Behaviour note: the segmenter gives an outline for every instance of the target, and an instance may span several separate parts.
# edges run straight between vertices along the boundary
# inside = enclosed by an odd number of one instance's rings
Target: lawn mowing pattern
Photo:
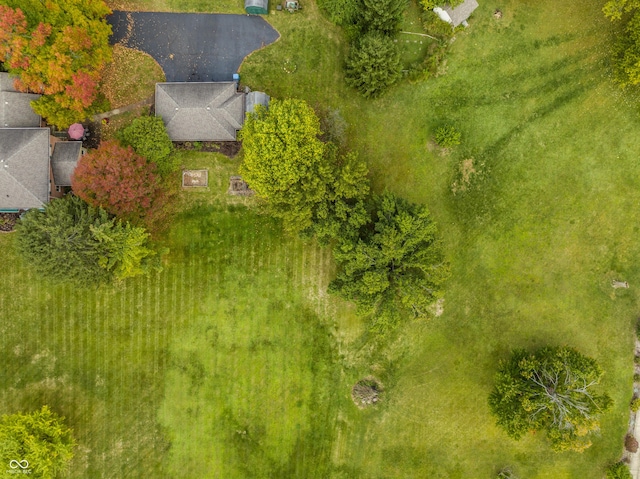
[[[318,454],[320,441],[298,444],[298,435],[308,437],[316,433],[309,428],[323,418],[322,424],[330,424],[332,384],[334,379],[329,368],[334,357],[330,337],[315,314],[327,309],[326,300],[317,295],[326,288],[329,254],[296,241],[283,241],[278,225],[266,217],[257,217],[240,206],[221,212],[215,207],[202,207],[184,215],[184,221],[175,227],[169,264],[161,274],[129,281],[114,287],[83,290],[46,284],[29,273],[13,255],[13,235],[2,236],[3,258],[14,263],[4,278],[21,291],[20,296],[8,293],[0,296],[3,368],[0,378],[0,406],[9,413],[49,403],[54,411],[66,417],[79,443],[69,477],[169,477],[192,477],[182,462],[168,463],[175,455],[182,460],[181,433],[189,433],[177,419],[190,407],[211,406],[206,395],[181,399],[175,374],[182,369],[185,338],[202,341],[211,310],[220,311],[224,304],[248,306],[255,297],[255,288],[232,288],[252,278],[237,273],[252,271],[260,277],[259,292],[286,306],[289,297],[294,314],[271,347],[251,331],[253,326],[268,336],[261,316],[218,314],[227,323],[215,325],[232,333],[246,330],[244,354],[247,362],[252,356],[251,348],[268,348],[265,364],[271,367],[274,387],[261,391],[266,408],[278,403],[281,393],[277,380],[294,384],[283,406],[301,409],[291,428],[266,432],[272,446],[282,443],[281,451],[273,450],[276,472],[284,474],[310,464],[298,465],[299,452],[312,444],[314,449],[304,455],[326,460],[327,453]],[[245,376],[250,383],[250,371],[216,371],[213,364],[206,363],[206,373],[226,380],[226,405],[233,413],[247,412],[242,394],[234,395],[234,383]],[[269,318],[287,320],[278,311],[278,304],[265,304],[270,308],[255,307]],[[211,447],[219,450],[219,437],[199,443],[208,458]],[[197,477],[220,477],[206,460]],[[298,338],[299,357],[307,359],[299,365],[292,353],[292,337]],[[278,424],[284,413],[280,406],[272,411],[271,425]],[[329,426],[323,447],[328,452],[333,429]],[[162,406],[164,420],[172,427],[162,427],[157,418]],[[288,363],[290,375],[283,377],[279,367]],[[226,424],[219,432],[228,435],[235,425]],[[198,362],[190,374],[200,381]],[[201,350],[204,359],[213,357],[207,349]],[[201,390],[216,382],[208,377]],[[259,430],[263,427],[257,420],[250,425]],[[189,400],[184,410],[174,409]],[[259,375],[272,382],[264,370]],[[242,457],[231,465],[247,462]],[[233,447],[222,454],[235,454]],[[175,440],[174,451],[167,453]],[[281,440],[281,432],[290,438]]]
[[[633,91],[622,93],[612,82],[608,62],[609,22],[601,16],[601,2],[584,2],[578,10],[572,2],[538,2],[534,5],[508,1],[498,5],[482,4],[472,19],[470,28],[458,34],[442,76],[417,84],[401,83],[380,99],[369,103],[345,93],[343,85],[327,81],[341,76],[341,63],[322,59],[322,77],[303,67],[290,76],[278,71],[280,62],[311,34],[300,28],[314,14],[278,27],[283,41],[252,56],[243,66],[243,79],[256,89],[265,88],[275,97],[295,96],[340,110],[349,124],[349,144],[368,160],[375,191],[387,188],[429,206],[440,227],[454,270],[446,293],[444,316],[428,324],[410,325],[396,346],[405,351],[397,366],[390,402],[380,418],[342,425],[333,460],[360,472],[353,477],[490,477],[501,467],[510,464],[520,477],[603,477],[606,465],[619,457],[628,415],[627,404],[631,396],[633,322],[637,311],[638,290],[613,291],[609,281],[618,277],[640,285],[637,236],[640,169],[637,163],[640,149],[635,140],[640,127]],[[498,362],[513,347],[532,347],[569,344],[598,359],[606,371],[605,382],[615,399],[615,409],[604,417],[601,434],[584,454],[553,454],[540,434],[515,442],[495,427],[486,402]],[[485,179],[467,193],[454,196],[450,191],[460,161],[471,158],[485,166]],[[432,145],[433,131],[444,124],[452,124],[462,132],[462,144],[444,155]],[[331,29],[316,32],[325,51],[340,51],[340,38]],[[505,13],[499,22],[491,15],[497,6]]]
[[[189,326],[175,335],[170,349],[165,398],[160,415],[168,430],[172,431],[171,473],[177,477],[228,478],[327,477],[332,439],[332,426],[337,409],[331,401],[337,391],[333,363],[335,357],[328,330],[305,304],[303,291],[291,285],[301,282],[295,263],[296,256],[317,265],[328,260],[328,251],[315,250],[311,259],[299,243],[282,245],[277,228],[271,222],[248,215],[209,212],[205,209],[196,209],[185,219],[181,229],[190,233],[185,245],[188,250],[195,244],[202,259],[194,265],[200,272],[203,283],[194,286],[195,312]],[[217,256],[225,259],[216,261],[210,259]]]

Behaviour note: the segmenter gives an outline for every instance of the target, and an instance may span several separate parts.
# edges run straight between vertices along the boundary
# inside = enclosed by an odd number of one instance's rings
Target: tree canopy
[[[612,401],[606,393],[599,393],[595,390],[602,379],[603,372],[594,359],[584,356],[574,349],[567,347],[546,347],[532,353],[521,350],[514,350],[508,361],[503,361],[495,378],[495,386],[489,398],[490,409],[497,419],[497,423],[512,438],[519,439],[527,432],[545,430],[554,450],[559,451],[569,450],[582,451],[591,445],[587,435],[599,428],[599,415],[610,408]]]
[[[616,69],[616,79],[623,86],[632,85],[636,85],[640,83],[640,0],[610,0],[603,6],[603,11],[607,17],[614,21],[624,21],[624,26],[622,32],[620,33],[613,49],[614,65]]]
[[[47,406],[43,406],[41,410],[30,413],[22,414],[3,415],[0,421],[0,462],[6,467],[13,461],[22,462],[26,467],[24,471],[30,470],[29,478],[51,479],[64,472],[73,456],[73,449],[76,445],[71,430],[63,423],[63,419],[52,412]],[[18,471],[23,472],[22,468]],[[26,465],[23,461],[27,461]]]
[[[367,171],[365,165],[354,156],[345,156],[338,153],[336,148],[320,140],[320,122],[313,109],[305,101],[292,99],[280,100],[273,99],[268,109],[259,106],[254,114],[248,115],[240,134],[243,144],[244,157],[240,170],[244,180],[266,203],[271,214],[284,220],[285,226],[289,231],[321,235],[325,239],[336,233],[345,224],[357,222],[356,215],[351,215],[351,208],[359,205],[368,192]]]
[[[104,208],[107,212],[127,221],[152,220],[163,207],[164,195],[156,165],[135,153],[131,147],[123,147],[113,140],[101,143],[98,149],[92,150],[81,158],[72,177],[72,186],[74,193],[92,206]]]
[[[0,7],[0,57],[9,73],[17,76],[16,86],[19,90],[40,93],[45,95],[33,104],[34,110],[56,126],[67,127],[71,123],[85,119],[92,106],[97,99],[101,68],[111,59],[111,48],[108,42],[112,27],[106,23],[105,16],[111,12],[103,0],[5,0]]]
[[[430,314],[430,307],[441,295],[443,285],[449,275],[449,269],[437,237],[437,229],[426,206],[411,203],[390,193],[386,193],[374,199],[374,211],[370,222],[360,230],[356,238],[340,242],[334,250],[334,255],[339,267],[336,278],[330,285],[330,291],[335,292],[344,298],[355,302],[364,313],[372,314],[373,320],[373,329],[383,332],[393,327],[398,318],[398,313],[403,312],[415,317],[424,317]]]
[[[173,144],[168,135],[162,118],[154,116],[144,116],[132,120],[134,121],[121,132],[122,138],[124,144],[132,147],[136,153],[145,158],[156,165],[159,174],[165,176],[177,170],[179,166],[177,157],[172,154],[174,150]]]
[[[44,211],[33,209],[28,211],[16,226],[19,250],[25,261],[46,277],[62,281],[75,282],[81,284],[92,284],[139,275],[147,271],[156,264],[157,256],[148,243],[149,235],[144,229],[110,218],[106,211],[100,208],[93,208],[76,196],[68,195],[63,198],[53,200],[46,205]]]
[[[396,43],[389,36],[376,32],[361,36],[352,46],[346,61],[346,80],[348,85],[356,89],[365,97],[377,97],[400,78],[401,63],[399,50]]]
[[[407,0],[362,0],[359,22],[361,23],[363,31],[373,31],[382,33],[386,35],[391,35],[398,32],[403,15],[407,5]]]

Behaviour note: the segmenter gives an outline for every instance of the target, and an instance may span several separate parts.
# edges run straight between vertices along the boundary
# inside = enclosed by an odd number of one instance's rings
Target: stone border
[[[204,188],[208,187],[208,169],[193,170],[189,170],[185,169],[182,173],[182,188]],[[190,179],[189,181],[185,182],[186,177]],[[185,184],[190,183],[192,184]]]

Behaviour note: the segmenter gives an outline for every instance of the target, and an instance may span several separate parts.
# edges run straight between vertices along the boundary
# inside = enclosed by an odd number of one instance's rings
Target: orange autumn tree
[[[75,194],[92,206],[102,208],[120,219],[137,223],[143,221],[148,224],[157,219],[166,198],[160,182],[160,178],[156,171],[156,165],[137,155],[131,147],[123,147],[116,141],[101,142],[99,149],[92,150],[81,158],[72,177],[72,187]]]
[[[102,66],[111,60],[111,48],[108,43],[111,27],[104,18],[111,12],[103,0],[3,0],[0,10],[0,60],[8,72],[17,77],[15,85],[18,90],[39,93],[44,96],[33,103],[33,109],[50,123],[63,128],[74,122],[83,120],[94,110],[98,96],[98,87]]]

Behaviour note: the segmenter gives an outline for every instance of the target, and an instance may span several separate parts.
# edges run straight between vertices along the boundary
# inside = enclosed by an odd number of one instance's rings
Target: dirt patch
[[[242,143],[238,141],[229,141],[221,142],[205,141],[201,142],[195,141],[188,141],[186,142],[175,142],[174,144],[176,148],[186,150],[209,152],[218,152],[230,158],[234,158],[241,149]]]
[[[12,232],[14,229],[16,223],[20,217],[20,213],[0,213],[0,232]]]
[[[482,179],[484,169],[484,165],[481,161],[479,165],[472,157],[461,161],[458,168],[456,179],[451,186],[451,190],[454,195],[458,193],[463,193],[470,189],[477,180]]]

